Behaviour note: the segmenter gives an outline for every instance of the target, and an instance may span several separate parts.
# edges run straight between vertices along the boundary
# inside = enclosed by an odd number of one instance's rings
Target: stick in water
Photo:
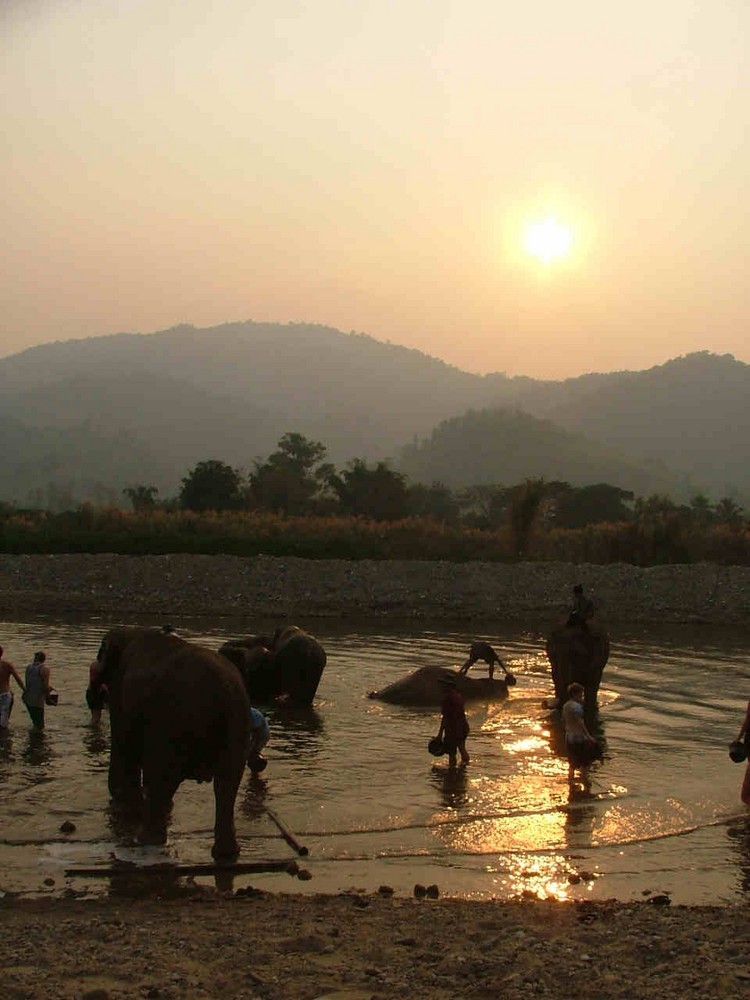
[[[307,847],[301,844],[295,836],[273,811],[267,808],[266,811],[270,819],[274,822],[289,845],[301,856],[307,856],[309,852]]]

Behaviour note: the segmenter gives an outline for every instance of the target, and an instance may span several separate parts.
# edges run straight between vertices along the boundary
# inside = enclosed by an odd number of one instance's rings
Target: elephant
[[[233,860],[240,854],[234,823],[234,805],[248,755],[250,735],[249,702],[240,675],[226,659],[215,652],[158,629],[131,627],[111,629],[104,637],[97,658],[102,665],[96,681],[107,684],[110,704],[111,744],[109,771],[109,789],[115,805],[136,808],[142,817],[141,843],[165,844],[168,819],[175,791],[183,780],[213,781],[215,808],[213,857],[218,860]]]
[[[277,629],[273,636],[259,635],[229,640],[222,645],[218,652],[229,660],[239,669],[251,702],[259,704],[268,704],[280,698],[294,705],[309,706],[313,702],[327,659],[325,650],[315,637],[296,626],[289,626],[282,630]]]
[[[445,693],[444,679],[452,679],[455,683],[455,687],[466,700],[505,700],[508,696],[508,685],[505,680],[491,679],[487,677],[472,678],[450,669],[437,666],[425,666],[377,691],[373,691],[368,694],[369,698],[395,704],[415,706],[440,706]]]
[[[568,698],[567,689],[569,684],[575,681],[582,684],[585,690],[585,705],[595,709],[602,674],[610,653],[610,643],[608,634],[600,625],[590,622],[584,628],[579,624],[564,623],[552,630],[546,640],[546,653],[550,663],[555,691],[555,707],[559,709]]]

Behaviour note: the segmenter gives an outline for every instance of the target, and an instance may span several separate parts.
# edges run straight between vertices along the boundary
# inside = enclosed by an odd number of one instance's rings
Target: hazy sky
[[[592,370],[640,369],[701,348],[750,360],[750,212],[750,4],[742,0],[524,0],[11,0],[0,0],[2,142],[0,160],[3,237],[0,253],[0,355],[39,343],[123,331],[149,332],[185,322],[204,327],[235,320],[317,322],[423,350],[467,370],[562,377]],[[523,252],[524,224],[551,217],[570,231],[570,256],[547,265]]]

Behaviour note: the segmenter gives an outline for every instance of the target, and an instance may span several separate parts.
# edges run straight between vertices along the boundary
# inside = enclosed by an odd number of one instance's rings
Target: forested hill
[[[557,382],[467,373],[418,351],[321,326],[245,322],[204,329],[182,326],[149,335],[123,334],[43,345],[0,360],[0,421],[5,423],[0,499],[31,503],[33,492],[61,483],[79,500],[107,490],[118,497],[123,486],[145,481],[158,486],[162,496],[172,495],[191,464],[213,457],[245,469],[268,454],[284,432],[296,431],[327,446],[329,460],[339,466],[355,458],[424,463],[448,429],[436,427],[447,420],[460,436],[462,418],[470,411],[512,410],[513,434],[497,429],[504,451],[473,444],[475,474],[483,482],[511,483],[533,475],[584,482],[605,480],[644,493],[660,491],[664,484],[684,481],[716,498],[728,493],[750,498],[750,418],[746,403],[750,395],[750,367],[727,356],[695,354],[646,371],[589,375]],[[457,456],[440,465],[433,456],[428,463],[433,476],[451,482]],[[543,431],[532,416],[550,421]]]
[[[673,497],[686,497],[695,490],[693,484],[683,480],[659,463],[642,465],[622,459],[618,452],[582,435],[572,433],[549,421],[539,419],[518,411],[488,409],[469,413],[441,422],[428,439],[406,446],[399,455],[397,467],[415,481],[430,483],[437,480],[454,489],[479,484],[489,484],[499,479],[504,483],[517,483],[526,478],[567,481],[576,484],[610,483],[632,491],[639,496],[657,492]],[[489,470],[494,470],[495,479],[488,479]]]

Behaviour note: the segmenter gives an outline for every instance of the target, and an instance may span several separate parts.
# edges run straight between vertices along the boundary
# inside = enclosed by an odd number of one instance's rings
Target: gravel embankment
[[[568,602],[572,584],[581,581],[597,603],[602,619],[611,622],[703,622],[721,624],[750,624],[750,567],[703,564],[640,568],[625,564],[605,565],[461,563],[418,561],[373,561],[311,560],[292,558],[185,555],[139,556],[80,555],[0,555],[0,613],[7,615],[71,613],[223,617],[241,614],[261,618],[360,618],[551,621],[558,618]]]
[[[228,899],[209,893],[179,900],[42,901],[0,906],[3,996],[47,1000],[121,1000],[135,998],[282,1000],[454,1000],[458,997],[516,1000],[538,997],[560,1000],[744,1000],[750,992],[747,958],[750,936],[745,912],[733,908],[689,908],[636,904],[523,902],[517,903],[400,900],[378,896],[255,896]]]

